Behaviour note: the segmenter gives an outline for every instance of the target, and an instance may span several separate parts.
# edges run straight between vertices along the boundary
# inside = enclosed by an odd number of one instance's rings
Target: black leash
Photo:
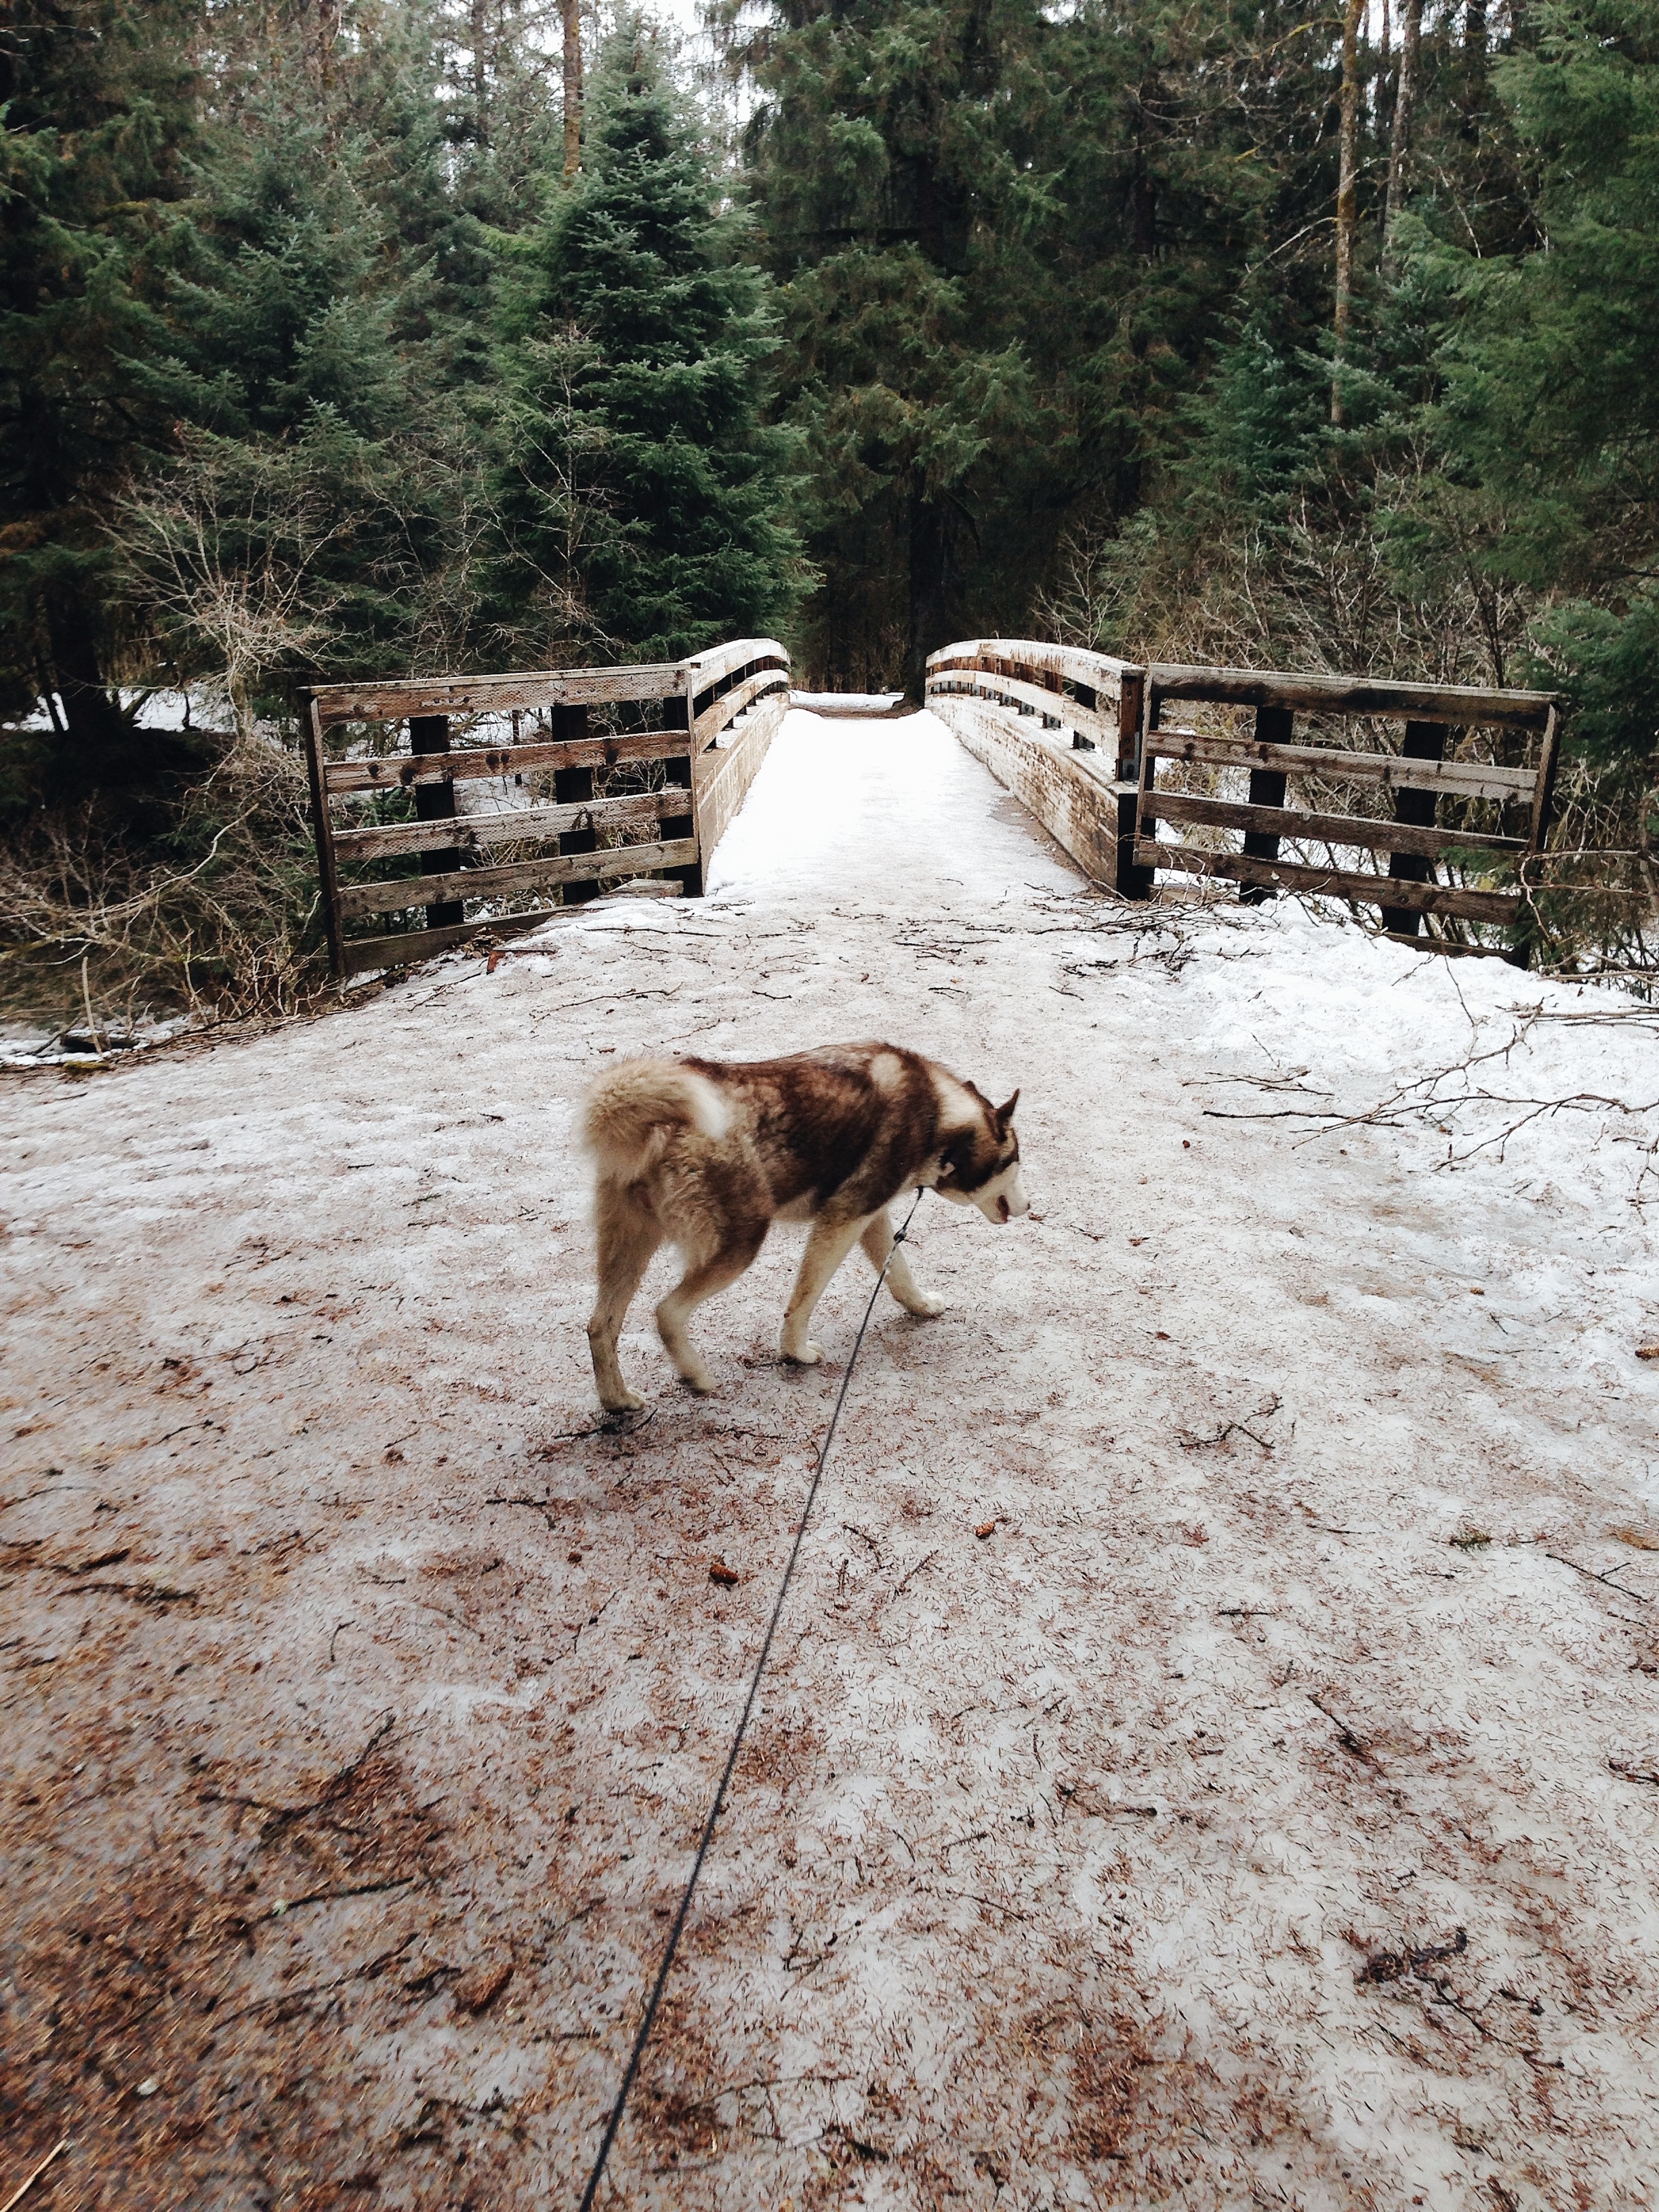
[[[708,1813],[695,1857],[629,2057],[628,2064],[580,2203],[580,2212],[591,2212],[655,2019],[699,1879],[747,1729],[832,1445],[859,1354],[894,1255],[905,1238],[923,1192],[920,1188],[879,1273],[853,1346],[799,1522],[773,1612],[756,1662],[743,1711]]]

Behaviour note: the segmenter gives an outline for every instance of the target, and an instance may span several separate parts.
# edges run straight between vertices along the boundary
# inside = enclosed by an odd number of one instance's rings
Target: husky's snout
[[[976,1194],[975,1201],[988,1220],[997,1226],[1006,1224],[1011,1218],[1025,1214],[1030,1209],[1030,1201],[1024,1190],[1017,1163],[991,1181],[981,1193]]]

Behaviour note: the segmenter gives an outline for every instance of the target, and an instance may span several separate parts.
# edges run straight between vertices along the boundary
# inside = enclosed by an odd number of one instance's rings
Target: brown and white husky
[[[783,1321],[780,1350],[787,1359],[811,1365],[823,1356],[805,1333],[823,1289],[856,1242],[878,1270],[894,1248],[887,1205],[905,1188],[930,1188],[1001,1223],[1026,1212],[1013,1120],[1018,1091],[1000,1108],[938,1063],[892,1044],[864,1042],[751,1063],[647,1058],[622,1063],[595,1083],[586,1100],[582,1134],[595,1163],[599,1291],[587,1332],[600,1403],[612,1412],[642,1405],[620,1373],[617,1346],[623,1320],[654,1252],[666,1240],[679,1249],[685,1273],[655,1310],[659,1335],[678,1373],[696,1392],[713,1388],[709,1372],[687,1338],[695,1308],[736,1279],[756,1259],[773,1220],[811,1221],[812,1229]],[[917,1287],[902,1251],[894,1252],[885,1280],[896,1302],[915,1316],[933,1316],[943,1306]]]

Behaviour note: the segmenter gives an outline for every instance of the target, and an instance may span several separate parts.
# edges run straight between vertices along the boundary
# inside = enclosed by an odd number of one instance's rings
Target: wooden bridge
[[[1385,933],[1444,950],[1492,950],[1433,933],[1433,920],[1473,922],[1508,932],[1510,957],[1524,961],[1534,933],[1527,872],[1549,830],[1560,724],[1555,698],[1540,693],[1122,660],[1049,642],[992,638],[952,643],[929,658],[926,702],[1092,878],[1132,899],[1150,896],[1158,872],[1234,881],[1248,902],[1283,892],[1323,895],[1377,908]],[[319,688],[310,700],[309,753],[319,867],[332,963],[338,977],[417,959],[489,931],[500,935],[532,926],[554,896],[572,903],[623,880],[656,879],[666,891],[701,892],[706,864],[744,797],[789,703],[789,655],[774,640],[740,640],[674,663]]]

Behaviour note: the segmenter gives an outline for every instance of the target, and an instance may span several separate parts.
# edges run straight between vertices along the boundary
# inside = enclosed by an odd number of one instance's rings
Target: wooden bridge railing
[[[709,856],[740,805],[789,703],[789,657],[781,644],[764,639],[738,641],[674,663],[319,687],[310,697],[308,748],[318,862],[332,966],[337,976],[415,961],[489,930],[500,934],[534,925],[556,889],[567,903],[594,896],[609,880],[657,875],[696,894]],[[354,936],[352,924],[424,908],[426,927]],[[511,738],[452,745],[456,721],[510,726]],[[458,810],[456,786],[496,784],[495,808]],[[385,725],[409,724],[409,749],[371,750]],[[360,742],[342,756],[335,732],[356,731]]]
[[[1468,873],[1521,875],[1526,857],[1541,852],[1549,830],[1560,726],[1556,699],[1540,693],[1157,664],[1144,668],[1024,641],[995,640],[950,647],[929,660],[928,701],[1089,871],[1128,896],[1146,896],[1157,870],[1235,880],[1246,901],[1286,890],[1321,893],[1379,908],[1385,933],[1417,940],[1427,915],[1448,916],[1505,927],[1522,957],[1530,930],[1526,890],[1436,879],[1436,863]],[[1073,747],[1091,741],[1074,708],[1054,701],[1055,679],[1070,690],[1091,663],[1139,713],[1133,740],[1120,704],[1115,777],[1077,769],[1061,749],[1068,723]],[[1159,824],[1242,835],[1241,844],[1160,839]],[[1226,796],[1215,787],[1224,770],[1249,771],[1248,799]],[[1168,708],[1181,704],[1205,710],[1206,728],[1170,724]],[[1213,711],[1251,710],[1248,736]],[[1093,823],[1073,821],[1080,801],[1092,797]],[[1392,798],[1389,814],[1363,811],[1370,798]],[[1158,783],[1161,765],[1175,772],[1181,787]],[[1352,742],[1353,722],[1370,743]],[[1304,805],[1287,803],[1292,783]]]
[[[1030,641],[979,639],[948,646],[928,658],[927,702],[1090,874],[1129,896],[1146,896],[1152,879],[1134,860],[1136,781],[1146,669],[1091,652]]]

